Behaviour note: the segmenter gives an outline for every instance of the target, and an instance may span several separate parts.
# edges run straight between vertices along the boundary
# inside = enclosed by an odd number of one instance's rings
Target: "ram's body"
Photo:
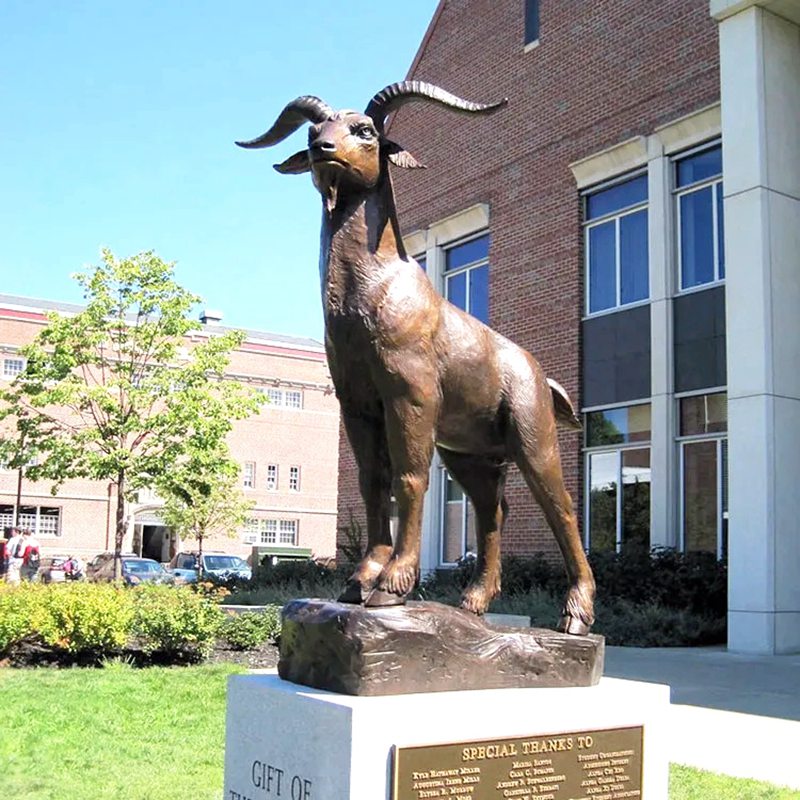
[[[410,99],[427,99],[467,113],[490,112],[504,104],[477,106],[424,84],[390,86],[371,101],[366,113],[335,112],[316,98],[300,98],[288,106],[269,133],[243,146],[260,147],[276,143],[307,118],[312,124],[308,148],[276,167],[280,172],[310,172],[324,200],[320,263],[327,354],[346,429],[358,464],[360,487],[367,509],[368,549],[341,600],[379,606],[403,602],[418,577],[422,507],[434,445],[451,474],[470,496],[476,511],[478,552],[476,575],[462,596],[462,607],[481,614],[500,587],[499,537],[508,508],[503,495],[507,466],[515,462],[544,511],[564,556],[570,584],[564,610],[563,629],[576,633],[587,632],[593,619],[594,584],[578,533],[572,502],[563,485],[555,419],[579,425],[563,388],[546,378],[534,357],[441,297],[414,260],[406,255],[400,238],[388,165],[419,167],[413,156],[383,136],[383,120],[390,109]],[[398,536],[393,544],[389,532],[389,499],[393,491],[399,510]]]

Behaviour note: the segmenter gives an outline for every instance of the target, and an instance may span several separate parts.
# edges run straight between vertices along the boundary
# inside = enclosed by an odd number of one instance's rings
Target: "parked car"
[[[232,578],[245,579],[250,579],[253,575],[248,563],[238,556],[212,551],[203,553],[202,557],[203,575],[217,579],[224,580]],[[198,552],[182,552],[175,555],[170,563],[169,568],[177,581],[192,583],[197,581],[198,573]]]
[[[121,569],[123,582],[129,585],[134,585],[143,582],[166,583],[175,583],[175,577],[158,562],[152,559],[124,553],[121,557]],[[109,581],[114,580],[114,553],[103,553],[93,559],[87,567],[87,574],[90,581]]]
[[[66,578],[66,564],[70,560],[70,556],[66,555],[53,555],[51,556],[43,556],[40,563],[39,573],[39,580],[45,583],[65,582]]]

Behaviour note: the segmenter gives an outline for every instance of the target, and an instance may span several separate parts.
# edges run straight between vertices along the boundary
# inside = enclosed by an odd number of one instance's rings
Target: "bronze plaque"
[[[430,798],[454,800],[624,800],[641,797],[643,726],[622,728],[416,747],[395,747],[393,757],[393,781],[392,800],[426,800]]]

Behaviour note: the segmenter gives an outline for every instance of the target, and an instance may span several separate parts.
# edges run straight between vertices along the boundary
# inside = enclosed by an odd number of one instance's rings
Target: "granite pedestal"
[[[575,688],[484,689],[371,697],[342,695],[295,685],[272,674],[231,676],[228,691],[224,800],[418,800],[422,798],[544,800],[624,800],[641,797],[651,800],[667,799],[668,770],[663,721],[669,702],[669,687],[605,678],[595,686]],[[397,747],[403,763],[407,749],[456,743],[457,765],[441,760],[436,749],[421,751],[433,768],[403,775],[399,790],[392,767]],[[608,744],[611,729],[624,731],[624,742],[637,741],[636,752]],[[487,777],[509,753],[518,757],[504,759],[501,778]]]

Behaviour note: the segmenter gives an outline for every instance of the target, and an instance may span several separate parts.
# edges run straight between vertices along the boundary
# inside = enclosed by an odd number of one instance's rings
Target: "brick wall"
[[[388,133],[429,167],[426,171],[393,170],[401,225],[405,234],[422,228],[479,202],[489,203],[491,223],[490,325],[533,353],[549,375],[562,383],[580,407],[579,338],[583,291],[580,201],[568,164],[635,136],[651,134],[654,128],[719,100],[718,33],[705,1],[675,0],[644,4],[637,0],[601,0],[591,3],[556,0],[541,3],[539,45],[524,53],[523,3],[518,0],[445,0],[408,78],[429,81],[473,101],[488,102],[507,96],[509,107],[490,117],[466,118],[430,105],[413,104],[399,110]],[[509,476],[507,496],[512,511],[504,536],[504,552],[554,551],[553,538],[516,470]],[[351,508],[361,509],[353,458],[342,432],[339,460],[339,524]],[[561,433],[563,471],[574,500],[581,509],[582,460],[580,434]]]

